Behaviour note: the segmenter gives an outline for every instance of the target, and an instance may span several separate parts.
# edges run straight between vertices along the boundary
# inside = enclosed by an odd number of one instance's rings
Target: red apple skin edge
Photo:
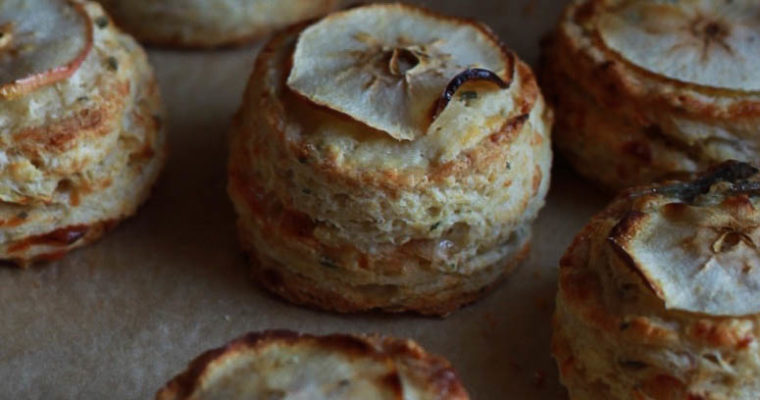
[[[88,14],[81,3],[75,3],[70,1],[66,2],[71,5],[83,19],[86,25],[85,38],[85,44],[77,56],[65,65],[52,68],[48,70],[36,73],[31,75],[0,86],[0,99],[13,99],[29,93],[39,88],[59,81],[68,78],[76,72],[91,50],[93,43],[93,31],[92,22]]]

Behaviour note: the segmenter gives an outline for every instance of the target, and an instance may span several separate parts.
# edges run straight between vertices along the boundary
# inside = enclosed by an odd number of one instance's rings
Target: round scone
[[[325,14],[337,6],[339,0],[99,0],[109,11],[122,27],[142,41],[153,44],[189,47],[210,47],[244,43],[256,37],[295,23]]]
[[[465,400],[469,398],[454,370],[447,360],[429,354],[413,341],[373,336],[336,334],[325,336],[315,336],[284,331],[270,331],[261,333],[251,333],[235,340],[223,347],[206,352],[194,360],[185,372],[171,380],[156,396],[156,400],[267,399],[313,399],[336,400],[344,399],[383,400]]]
[[[148,195],[165,157],[165,139],[161,124],[162,108],[156,83],[144,53],[132,39],[115,29],[98,4],[84,1],[15,0],[0,2],[0,260],[24,265],[33,260],[56,258],[74,248],[93,241],[120,220],[134,213],[137,207]]]
[[[543,204],[549,181],[551,157],[549,134],[551,119],[529,67],[504,48],[486,27],[471,21],[441,16],[426,10],[399,4],[376,4],[335,13],[314,24],[291,29],[276,36],[260,54],[233,128],[229,169],[229,192],[238,214],[241,241],[254,260],[253,275],[264,286],[294,302],[344,312],[377,309],[442,315],[478,298],[526,255],[533,221]]]
[[[756,61],[760,61],[760,2],[753,0],[573,0],[566,10],[555,33],[546,41],[541,78],[549,100],[554,105],[557,116],[553,139],[562,153],[581,174],[613,190],[670,178],[685,177],[728,159],[754,162],[760,155],[760,75]]]
[[[577,237],[561,261],[553,347],[562,380],[569,390],[571,399],[653,399],[749,400],[757,398],[760,391],[760,228],[760,175],[754,167],[740,162],[727,162],[695,180],[625,190],[606,210],[595,216]]]

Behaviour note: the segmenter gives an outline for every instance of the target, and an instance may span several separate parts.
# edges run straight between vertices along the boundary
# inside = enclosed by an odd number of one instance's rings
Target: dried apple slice
[[[304,30],[299,37],[293,56],[293,64],[287,83],[291,89],[315,103],[345,114],[371,127],[385,132],[397,140],[413,140],[426,134],[440,97],[452,80],[464,71],[477,68],[492,71],[502,83],[511,81],[513,73],[513,59],[489,30],[478,23],[436,15],[423,9],[397,4],[378,4],[353,9],[331,15]]]
[[[42,86],[51,84],[71,76],[79,67],[91,49],[93,40],[92,24],[86,11],[81,3],[64,0],[55,1],[47,0],[0,0],[0,98],[12,98],[32,91]]]
[[[693,0],[670,1],[635,0],[621,2],[598,16],[597,28],[603,44],[632,64],[662,76],[678,81],[711,87],[741,91],[760,91],[760,74],[756,68],[760,63],[760,6],[756,0],[735,0],[731,1]]]
[[[716,315],[735,316],[754,314],[760,312],[760,255],[757,247],[760,243],[760,216],[746,197],[738,196],[727,199],[715,198],[707,200],[707,204],[694,205],[680,202],[669,203],[651,210],[630,213],[613,231],[609,240],[622,251],[646,282],[665,303],[666,308]]]

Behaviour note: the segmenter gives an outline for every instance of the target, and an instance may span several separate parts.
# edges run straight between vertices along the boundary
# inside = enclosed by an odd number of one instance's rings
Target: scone
[[[624,400],[634,399],[755,400],[760,392],[760,259],[757,248],[760,243],[760,175],[755,167],[737,162],[728,162],[693,181],[640,187],[625,191],[605,210],[593,218],[578,236],[561,261],[553,346],[561,377],[573,400],[597,399]]]
[[[414,342],[377,336],[341,335],[315,336],[283,331],[271,331],[260,333],[251,333],[233,341],[225,346],[205,353],[194,360],[185,372],[171,380],[156,396],[157,400],[265,399],[384,400],[465,400],[469,398],[456,373],[446,360],[429,354]]]
[[[162,108],[156,83],[144,53],[133,40],[115,29],[98,3],[82,1],[19,0],[0,2],[0,260],[25,265],[34,260],[57,258],[72,249],[91,242],[122,219],[134,213],[139,204],[147,197],[164,160],[165,137],[162,126]]]
[[[559,150],[581,174],[612,190],[669,178],[685,177],[728,159],[755,162],[760,156],[760,74],[757,68],[760,52],[760,2],[753,0],[653,0],[573,0],[566,10],[555,33],[546,41],[541,78],[549,102],[553,104],[557,117],[553,138]]]
[[[530,68],[503,46],[484,25],[401,4],[376,4],[335,13],[312,25],[305,25],[277,35],[260,54],[233,127],[229,171],[229,192],[238,214],[241,242],[253,259],[253,276],[266,288],[294,302],[342,312],[376,309],[443,315],[479,297],[526,256],[532,223],[543,204],[549,181],[551,157],[549,135],[551,119]]]
[[[122,27],[142,41],[153,44],[189,47],[210,47],[242,43],[285,26],[322,15],[335,8],[339,0],[100,0]]]

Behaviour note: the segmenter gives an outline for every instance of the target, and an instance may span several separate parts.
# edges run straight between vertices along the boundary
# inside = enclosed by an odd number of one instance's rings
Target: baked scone
[[[254,257],[253,276],[266,288],[294,302],[344,312],[377,309],[442,315],[478,298],[526,255],[533,221],[543,204],[549,181],[551,157],[549,134],[551,119],[530,68],[511,54],[486,27],[471,21],[437,15],[429,11],[402,4],[374,4],[335,13],[314,24],[291,29],[276,36],[260,54],[232,130],[229,192],[239,216],[238,222],[242,245]]]
[[[469,398],[449,362],[439,357],[431,355],[414,342],[377,336],[341,335],[315,336],[283,331],[270,331],[261,333],[251,333],[233,341],[225,346],[205,353],[194,360],[185,372],[171,380],[156,396],[157,400],[265,399],[384,400],[465,400]]]
[[[97,3],[82,1],[19,0],[0,2],[0,155],[0,259],[24,265],[34,260],[56,258],[74,248],[91,242],[120,220],[134,213],[137,207],[148,195],[165,158],[162,108],[156,83],[143,51],[133,40],[116,29]]]
[[[748,163],[728,162],[693,181],[628,189],[585,227],[561,260],[553,346],[561,377],[573,400],[598,399],[650,399],[755,400],[760,392],[760,258],[757,247],[760,242],[760,173]]]
[[[99,0],[114,17],[122,27],[141,41],[152,44],[189,47],[211,47],[244,43],[254,38],[280,28],[325,14],[336,7],[339,0]]]
[[[541,84],[558,115],[553,139],[561,152],[581,174],[613,190],[660,180],[687,176],[729,159],[753,162],[760,157],[760,75],[756,62],[760,56],[760,2],[753,0],[574,0],[567,8],[556,31],[545,43]]]

